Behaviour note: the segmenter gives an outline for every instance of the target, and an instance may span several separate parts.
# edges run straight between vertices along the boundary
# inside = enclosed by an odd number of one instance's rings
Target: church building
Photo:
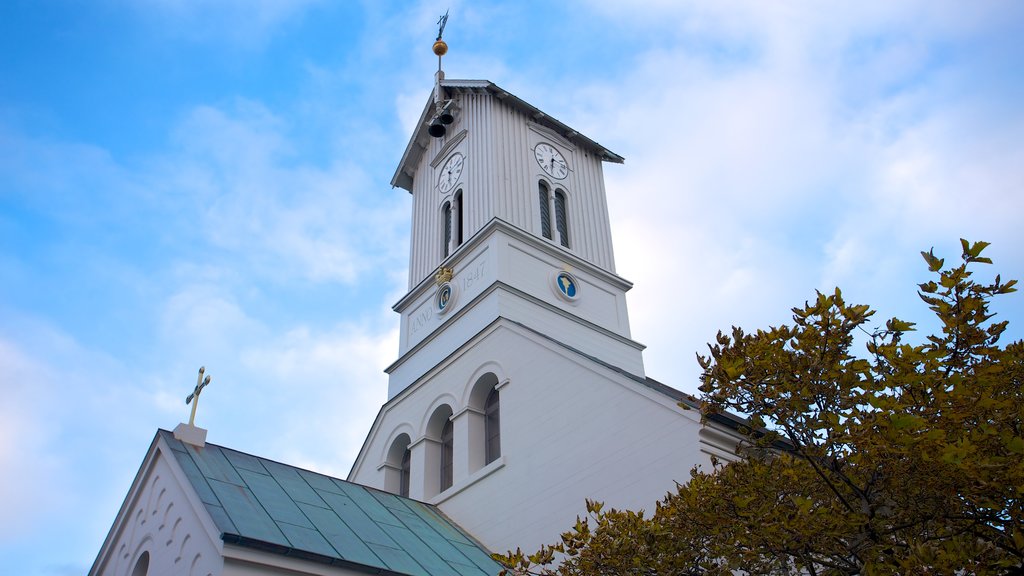
[[[388,368],[388,393],[346,480],[330,477],[205,442],[205,432],[188,425],[158,433],[91,570],[95,576],[285,574],[494,575],[501,569],[488,554],[554,542],[583,514],[587,498],[605,502],[608,507],[649,510],[696,466],[710,467],[711,457],[730,459],[739,438],[736,419],[722,414],[703,424],[696,399],[646,376],[641,345],[631,335],[626,299],[631,283],[616,273],[603,170],[605,163],[623,163],[623,158],[488,80],[447,80],[439,68],[432,91],[391,182],[413,196],[408,292],[393,306],[402,319],[398,357]]]

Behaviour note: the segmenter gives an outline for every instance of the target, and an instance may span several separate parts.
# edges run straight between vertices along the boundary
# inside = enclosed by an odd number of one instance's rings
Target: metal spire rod
[[[440,83],[444,79],[444,74],[442,68],[442,57],[447,53],[448,47],[445,41],[442,39],[444,30],[448,20],[449,12],[447,9],[445,13],[439,18],[438,23],[439,28],[437,37],[432,47],[433,51],[438,57],[438,70],[435,76],[435,107],[438,107],[437,113],[440,113],[441,92]]]

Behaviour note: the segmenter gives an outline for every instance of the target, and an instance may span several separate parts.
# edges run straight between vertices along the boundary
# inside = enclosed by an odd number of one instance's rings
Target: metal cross
[[[192,404],[192,407],[189,426],[193,426],[200,393],[205,387],[211,383],[211,376],[207,374],[204,381],[203,377],[206,367],[200,367],[196,386],[193,392],[187,396],[185,405]]]
[[[436,40],[439,41],[442,39],[444,29],[446,25],[448,18],[448,14],[449,10],[446,10],[445,14],[439,18],[438,22],[439,28],[439,33]]]

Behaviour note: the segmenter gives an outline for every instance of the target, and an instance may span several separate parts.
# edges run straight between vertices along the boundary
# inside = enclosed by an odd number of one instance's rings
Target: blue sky
[[[390,308],[406,290],[410,199],[388,184],[428,94],[437,60],[429,53],[439,14],[449,8],[447,77],[491,80],[627,158],[605,169],[619,274],[636,283],[628,298],[634,338],[646,345],[647,375],[684,390],[697,389],[695,353],[731,324],[753,329],[787,321],[788,309],[838,284],[849,301],[870,303],[879,315],[928,323],[913,287],[929,277],[917,252],[932,247],[953,262],[961,237],[992,242],[989,253],[1003,277],[1024,277],[1024,42],[1024,5],[1012,2],[668,2],[397,2],[118,0],[75,2],[9,0],[0,6],[0,468],[0,564],[23,575],[82,574],[94,558],[157,427],[171,428],[189,416],[184,401],[202,364],[214,379],[202,398],[197,423],[210,430],[210,441],[344,477],[386,393],[385,367],[398,355],[397,316]],[[1014,340],[1023,335],[1021,294],[995,303]]]

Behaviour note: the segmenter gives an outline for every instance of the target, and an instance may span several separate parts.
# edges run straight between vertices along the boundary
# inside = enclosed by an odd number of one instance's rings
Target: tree
[[[988,243],[962,241],[963,263],[950,269],[931,251],[921,253],[936,279],[919,285],[919,295],[939,321],[940,330],[914,346],[906,342],[915,325],[895,318],[874,332],[866,329],[874,313],[865,305],[847,305],[838,289],[793,309],[793,323],[749,334],[736,327],[728,334],[719,333],[707,356],[699,356],[703,414],[727,411],[747,416],[749,425],[734,462],[715,462],[713,471],[692,470],[690,480],[660,501],[652,515],[603,508],[600,503],[587,501],[588,513],[557,542],[529,556],[518,550],[499,557],[510,574],[525,573],[569,575],[616,574],[855,574],[1024,574],[1024,342],[998,345],[1008,322],[992,322],[991,299],[1015,291],[1015,281],[975,282],[970,268],[992,262],[981,255]],[[850,352],[859,333],[867,334],[866,356],[859,358]]]

